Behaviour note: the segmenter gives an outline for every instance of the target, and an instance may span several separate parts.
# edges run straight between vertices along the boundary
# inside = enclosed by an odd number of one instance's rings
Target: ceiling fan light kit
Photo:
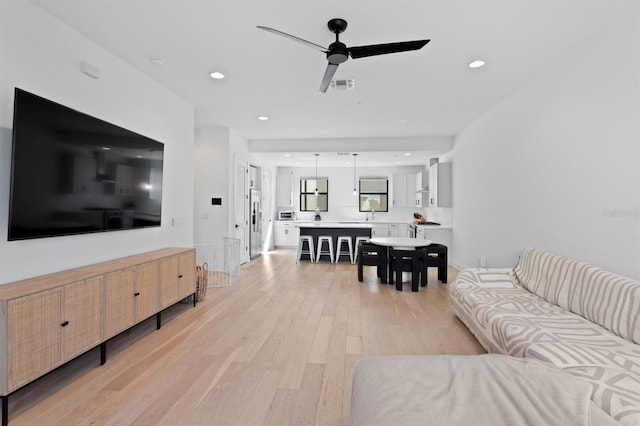
[[[325,53],[328,63],[320,87],[320,91],[325,93],[330,85],[339,65],[344,62],[350,57],[354,59],[378,55],[418,50],[425,46],[430,40],[419,40],[380,44],[348,47],[339,40],[339,34],[345,31],[347,27],[347,23],[344,19],[338,18],[334,18],[327,22],[329,30],[335,34],[335,42],[331,43],[327,49],[319,45],[272,28],[262,26],[258,26],[258,28],[293,40]]]
[[[342,80],[332,80],[330,83],[330,87],[336,90],[351,90],[355,89],[355,80],[353,79],[344,79]]]

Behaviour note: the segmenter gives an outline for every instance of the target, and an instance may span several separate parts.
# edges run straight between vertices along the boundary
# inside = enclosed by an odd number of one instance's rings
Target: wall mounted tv
[[[16,240],[161,226],[161,216],[163,155],[164,144],[17,88],[14,100],[13,140],[8,240]]]

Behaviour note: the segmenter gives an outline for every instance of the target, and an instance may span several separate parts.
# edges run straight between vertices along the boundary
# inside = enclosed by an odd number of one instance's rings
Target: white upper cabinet
[[[277,207],[282,208],[291,208],[294,206],[293,193],[293,177],[292,173],[288,173],[281,175],[277,175],[276,180],[276,203]]]
[[[415,174],[411,173],[412,174],[393,174],[393,207],[415,207],[415,201],[416,179]]]
[[[428,175],[427,171],[421,171],[415,174],[415,191],[427,191],[429,188],[429,182]]]
[[[393,174],[393,194],[392,207],[407,207],[407,174]]]
[[[429,198],[428,207],[452,207],[452,170],[450,161],[443,163],[436,163],[429,168]]]

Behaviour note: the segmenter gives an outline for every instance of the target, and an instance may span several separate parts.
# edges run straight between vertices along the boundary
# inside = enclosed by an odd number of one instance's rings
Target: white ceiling
[[[407,138],[454,135],[543,70],[551,66],[572,49],[586,42],[626,13],[633,0],[327,0],[319,1],[279,0],[31,0],[35,4],[193,104],[196,109],[196,127],[221,126],[233,128],[253,143],[263,139],[291,139],[299,141],[299,153],[319,150],[309,138]],[[318,88],[327,63],[323,53],[258,29],[256,25],[268,26],[327,47],[334,40],[325,23],[335,17],[347,19],[349,26],[339,39],[348,46],[354,46],[428,38],[432,41],[419,51],[348,60],[338,68],[335,79],[356,79],[356,90],[319,92]],[[401,142],[376,157],[387,157],[391,166],[404,151]],[[488,65],[475,71],[466,66],[473,59],[484,59]],[[207,75],[212,71],[224,72],[226,79],[214,80]],[[270,156],[283,159],[276,164],[292,164],[279,152]],[[150,58],[162,58],[163,66],[153,65]],[[415,152],[413,159],[434,154]],[[258,121],[260,115],[271,117],[268,121]]]

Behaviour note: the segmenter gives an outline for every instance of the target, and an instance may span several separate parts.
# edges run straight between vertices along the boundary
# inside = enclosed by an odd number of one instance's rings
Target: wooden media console
[[[0,286],[0,397],[2,401],[2,426],[8,424],[8,398],[11,393],[76,357],[96,347],[101,346],[101,365],[106,362],[106,341],[155,314],[160,329],[162,310],[191,295],[196,306],[195,252],[194,248],[167,248],[23,280]]]

